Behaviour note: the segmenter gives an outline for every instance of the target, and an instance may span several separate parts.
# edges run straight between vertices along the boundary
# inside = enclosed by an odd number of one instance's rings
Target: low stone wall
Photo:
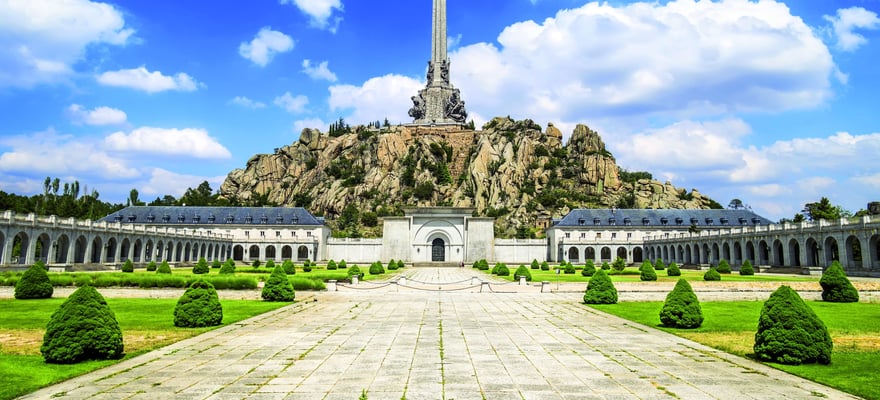
[[[535,260],[541,262],[547,260],[548,252],[547,244],[546,240],[534,239],[495,239],[494,249],[495,259],[490,261],[503,262],[509,264],[528,264]]]
[[[327,241],[328,259],[338,261],[345,260],[350,266],[352,263],[363,264],[369,264],[378,261],[388,261],[386,260],[380,260],[383,246],[382,239],[338,239],[332,238]]]

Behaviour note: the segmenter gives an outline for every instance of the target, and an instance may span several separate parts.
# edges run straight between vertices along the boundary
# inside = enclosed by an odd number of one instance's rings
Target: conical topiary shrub
[[[387,265],[387,270],[390,271],[396,271],[399,267],[397,263],[397,262],[392,259],[392,260],[389,261]]]
[[[787,364],[820,363],[825,365],[831,362],[833,343],[826,326],[794,290],[787,286],[780,286],[764,304],[758,324],[758,328],[755,338],[754,351],[758,358],[762,360]]]
[[[529,268],[524,265],[520,265],[514,273],[514,275],[515,279],[519,279],[518,277],[522,276],[526,276],[526,281],[532,281],[532,277]]]
[[[564,274],[574,274],[576,273],[576,269],[572,263],[568,262],[566,263],[565,263],[563,271]]]
[[[46,268],[42,262],[39,261],[27,269],[19,281],[15,284],[14,295],[15,299],[36,299],[51,298],[54,292],[54,288],[49,279]]]
[[[223,263],[223,264],[221,268],[220,269],[219,274],[234,274],[236,269],[235,262],[230,259]]]
[[[222,307],[217,293],[213,285],[209,282],[203,279],[197,279],[191,284],[179,299],[174,310],[174,325],[178,327],[197,328],[221,325],[223,317]]]
[[[129,273],[133,273],[134,271],[134,265],[133,263],[130,259],[126,259],[121,269],[122,272]]]
[[[508,268],[506,264],[501,263],[496,266],[496,268],[495,275],[500,276],[509,276],[510,274],[509,268]]]
[[[745,260],[742,265],[739,271],[740,275],[747,276],[751,276],[755,274],[755,272],[751,262],[749,260]]]
[[[368,270],[371,275],[380,275],[385,273],[386,272],[382,264],[382,263],[377,261],[370,265],[369,270]]]
[[[209,266],[205,258],[200,258],[196,264],[192,269],[192,273],[195,274],[207,274],[211,271],[210,270]]]
[[[155,261],[150,261],[147,266],[146,269],[146,271],[150,272],[154,272],[157,270],[158,266]]]
[[[47,363],[69,364],[87,360],[117,359],[123,357],[123,337],[114,313],[107,304],[105,299],[90,284],[81,287],[71,294],[52,315],[47,326],[40,351]]]
[[[281,267],[276,267],[266,281],[262,290],[261,296],[265,301],[284,302],[289,302],[294,301],[295,297],[294,289],[287,276]]]
[[[347,264],[345,260],[343,259],[338,264],[337,263],[338,269],[347,269]]]
[[[540,265],[540,269],[543,271],[549,271],[550,267],[548,262],[547,261],[543,261]]]
[[[530,268],[533,270],[538,270],[540,269],[540,265],[537,259],[533,259],[533,260],[530,265]]]
[[[338,268],[338,267],[335,261],[331,259],[331,260],[328,261],[326,268],[328,270],[337,270]]]
[[[600,268],[605,271],[609,271],[611,269],[611,265],[606,261],[605,261],[601,264]]]
[[[838,261],[834,261],[824,272],[819,282],[822,287],[822,300],[829,302],[859,302],[859,292],[851,283],[842,267]]]
[[[347,273],[349,277],[357,275],[359,277],[363,275],[360,269],[357,265],[353,265],[352,267],[347,269]]]
[[[591,260],[587,260],[581,272],[582,276],[587,277],[591,277],[595,274],[596,270],[595,263]]]
[[[222,263],[218,260],[216,259],[212,261],[211,268],[214,269],[218,269],[222,267]]]
[[[589,304],[613,304],[617,303],[618,297],[618,293],[611,280],[605,272],[600,269],[593,275],[588,284],[584,297],[584,303]]]
[[[270,260],[267,260],[264,267],[270,270],[274,270],[275,266],[274,260]]]
[[[679,267],[676,262],[672,262],[668,265],[667,270],[667,276],[674,277],[681,276],[681,271]]]
[[[663,270],[667,267],[666,266],[663,261],[664,260],[657,258],[659,259],[655,260],[654,266],[655,270]]]
[[[727,260],[723,259],[721,259],[716,269],[717,273],[729,274],[732,272],[729,264]]]
[[[703,279],[706,281],[719,281],[721,280],[721,276],[715,268],[713,267],[708,270],[704,275]]]
[[[640,281],[657,281],[658,277],[655,271],[654,266],[650,261],[645,261],[641,264],[640,269]]]
[[[675,287],[666,297],[665,302],[659,314],[661,322],[664,326],[678,328],[696,328],[700,326],[703,321],[703,317],[699,301],[689,283],[684,279],[679,279]]]
[[[295,265],[290,259],[286,260],[282,263],[282,268],[287,275],[295,275],[296,272]]]
[[[157,270],[157,273],[162,274],[171,274],[172,272],[170,266],[167,261],[163,261],[159,266]]]

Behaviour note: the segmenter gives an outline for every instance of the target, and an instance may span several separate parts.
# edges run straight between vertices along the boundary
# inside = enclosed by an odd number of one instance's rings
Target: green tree
[[[295,265],[290,259],[286,260],[282,263],[282,268],[287,275],[294,275],[296,272]]]
[[[615,304],[618,300],[618,293],[611,280],[605,272],[600,269],[593,276],[589,282],[583,299],[585,304]]]
[[[663,260],[658,258],[658,259],[655,260],[654,266],[655,270],[664,270],[666,267],[663,261]]]
[[[585,262],[585,264],[581,272],[582,276],[587,277],[591,277],[595,274],[596,270],[595,264],[594,264],[593,260],[589,259]]]
[[[850,217],[853,214],[840,206],[833,205],[827,197],[822,197],[819,201],[806,204],[803,213],[810,221],[827,220],[837,220],[837,219]]]
[[[46,363],[71,364],[86,360],[118,359],[123,356],[123,337],[114,313],[108,306],[106,301],[94,287],[87,285],[81,287],[71,294],[52,315],[47,326],[40,350]]]
[[[170,266],[167,261],[163,261],[159,266],[157,270],[158,275],[159,274],[171,274],[172,272]]]
[[[717,268],[710,268],[704,275],[704,277],[703,277],[705,281],[719,281],[721,280],[721,276],[716,269]]]
[[[198,261],[194,267],[193,265],[192,272],[194,274],[208,274],[210,271],[208,264],[205,258],[201,257]]]
[[[179,299],[174,310],[174,323],[175,327],[197,328],[221,325],[223,316],[222,307],[217,293],[213,285],[209,282],[200,278],[193,282]]]
[[[641,265],[639,269],[640,273],[640,281],[657,281],[658,277],[655,271],[654,266],[651,262],[646,260]]]
[[[741,276],[751,276],[755,274],[754,268],[749,260],[745,260],[742,265],[739,272]]]
[[[667,276],[673,277],[677,276],[681,276],[681,271],[677,264],[678,263],[672,262],[668,265],[667,270]]]
[[[131,260],[130,259],[126,259],[121,269],[122,272],[129,273],[133,273],[134,271],[134,266]]]
[[[716,269],[719,273],[728,274],[732,272],[729,264],[727,260],[723,259],[719,262],[719,263]]]
[[[38,299],[51,298],[54,292],[54,288],[49,279],[46,268],[42,262],[40,260],[27,269],[19,281],[15,283],[14,296],[17,299]]]
[[[294,289],[287,276],[281,267],[276,267],[266,281],[262,291],[261,296],[265,301],[280,302],[290,302],[294,301],[295,297]]]
[[[626,267],[627,266],[626,262],[627,261],[620,257],[617,257],[612,264],[612,268],[616,271],[623,271]]]
[[[822,288],[822,300],[829,302],[859,302],[859,292],[852,284],[848,278],[844,270],[838,261],[834,261],[824,272],[819,282]]]
[[[764,304],[760,316],[753,349],[760,360],[789,364],[818,363],[828,365],[831,361],[833,342],[826,326],[794,290],[787,286],[783,285],[776,290]]]
[[[703,317],[700,304],[690,284],[684,279],[679,279],[673,290],[666,297],[665,302],[660,312],[660,318],[661,322],[664,326],[678,328],[697,328],[703,323]]]

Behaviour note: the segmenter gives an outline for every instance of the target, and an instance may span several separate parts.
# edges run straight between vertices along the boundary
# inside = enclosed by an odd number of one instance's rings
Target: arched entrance
[[[441,238],[436,238],[432,241],[431,262],[445,262],[446,260],[445,241]]]

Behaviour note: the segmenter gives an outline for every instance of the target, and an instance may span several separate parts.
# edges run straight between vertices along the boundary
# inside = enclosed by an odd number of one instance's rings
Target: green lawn
[[[11,399],[44,387],[115,363],[120,360],[86,362],[72,365],[45,364],[38,350],[45,327],[51,315],[65,299],[25,300],[2,299],[0,303],[0,331],[5,335],[14,335],[21,342],[14,346],[8,345],[0,348],[0,399]],[[121,299],[107,298],[108,304],[115,314],[125,337],[126,359],[215,328],[178,328],[173,326],[173,310],[178,299]],[[290,304],[245,300],[221,300],[224,314],[223,325],[231,324]]]
[[[735,272],[731,274],[722,274],[722,281],[739,282],[801,282],[818,281],[818,277],[804,277],[774,274],[757,274],[753,276],[742,276]],[[553,282],[576,282],[588,283],[590,278],[581,275],[581,270],[577,270],[574,274],[566,274],[561,271],[559,275],[554,271],[555,266],[548,271],[530,269],[533,282],[547,281]],[[687,270],[683,269],[681,277],[668,277],[666,270],[656,271],[658,278],[658,282],[677,282],[679,278],[684,278],[689,281],[703,281],[703,276],[706,271]],[[640,282],[639,273],[637,267],[628,267],[621,273],[613,270],[607,271],[613,282]],[[510,281],[514,280],[514,272],[518,266],[507,265],[512,275],[502,278]],[[487,273],[490,271],[482,271]]]
[[[876,372],[873,366],[880,365],[880,353],[878,339],[880,335],[880,303],[830,303],[809,301],[809,305],[828,327],[835,344],[831,365],[820,365],[814,364],[795,366],[767,363],[774,367],[836,388],[869,399],[880,399],[880,385],[876,385]],[[667,328],[660,325],[659,313],[663,302],[631,302],[609,305],[591,305],[590,307],[642,324],[656,328],[744,357],[752,357],[752,347],[763,302],[757,301],[701,303],[705,320],[701,327],[693,330]]]

